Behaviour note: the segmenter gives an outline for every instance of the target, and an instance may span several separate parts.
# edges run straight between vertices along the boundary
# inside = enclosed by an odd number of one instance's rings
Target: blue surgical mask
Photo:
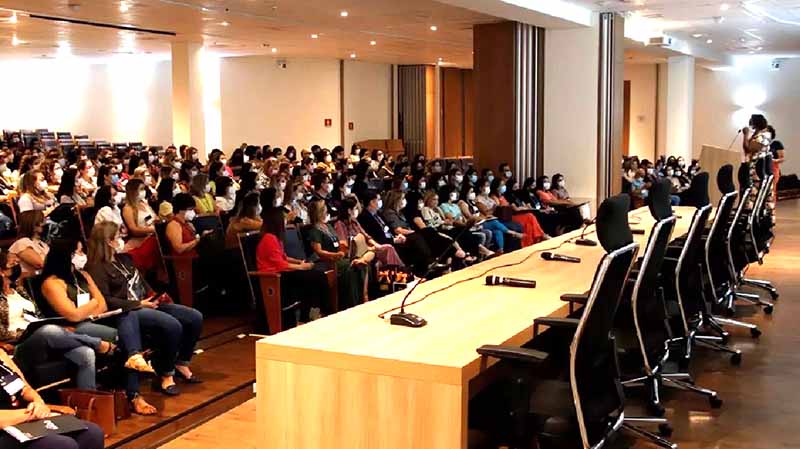
[[[111,180],[113,184],[117,184],[119,181],[119,176],[118,174],[114,174],[113,176],[112,174]]]
[[[470,176],[470,180],[472,183],[476,183],[478,180],[478,176],[475,174],[471,175]]]
[[[502,186],[500,186],[498,192],[499,190],[499,194],[503,195],[506,191],[506,186],[504,185]]]
[[[489,175],[488,177],[487,175],[487,179],[490,183],[496,178],[493,175]]]

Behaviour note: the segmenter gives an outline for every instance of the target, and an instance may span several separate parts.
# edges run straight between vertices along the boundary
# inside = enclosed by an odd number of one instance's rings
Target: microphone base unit
[[[395,325],[416,328],[422,327],[426,325],[427,321],[423,318],[411,313],[404,312],[400,312],[390,316],[390,324]]]
[[[584,238],[580,238],[575,241],[576,246],[577,245],[584,246],[597,246],[598,244],[599,243],[593,240]]]

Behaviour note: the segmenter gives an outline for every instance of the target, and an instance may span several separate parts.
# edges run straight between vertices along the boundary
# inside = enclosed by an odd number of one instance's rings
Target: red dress
[[[522,226],[524,235],[521,241],[522,246],[525,247],[529,246],[544,240],[545,232],[544,232],[535,216],[531,213],[524,213],[520,214],[514,214],[511,219]],[[500,196],[497,200],[500,207],[510,207],[510,205],[504,197]]]
[[[182,235],[182,243],[186,244],[195,240],[196,238],[196,233],[194,228],[191,224],[177,220],[174,217],[171,221],[178,223],[181,227]],[[182,254],[186,255],[197,256],[196,247]],[[174,247],[172,252],[175,253]]]
[[[266,232],[257,246],[256,255],[257,270],[261,272],[276,273],[287,271],[288,267],[288,261],[282,245],[275,235]]]

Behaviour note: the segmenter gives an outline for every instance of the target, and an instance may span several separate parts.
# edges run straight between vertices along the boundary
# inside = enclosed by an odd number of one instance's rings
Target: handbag
[[[92,390],[68,389],[61,389],[58,391],[60,399],[63,404],[76,410],[76,416],[81,419],[95,423],[102,428],[104,436],[108,437],[114,432],[116,423],[115,404],[115,397],[114,393]]]
[[[127,399],[127,393],[123,390],[113,390],[114,399],[115,417],[117,421],[130,418],[131,416],[131,409],[129,401]]]

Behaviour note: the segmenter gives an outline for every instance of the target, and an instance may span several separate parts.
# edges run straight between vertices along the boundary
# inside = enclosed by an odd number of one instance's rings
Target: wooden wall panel
[[[475,109],[475,103],[474,74],[472,69],[462,71],[464,92],[463,98],[464,108],[464,156],[474,156],[474,149]]]
[[[515,124],[515,45],[516,25],[513,21],[499,23],[475,25],[473,29],[474,53],[475,125],[475,139],[474,156],[477,167],[490,167],[494,169],[502,162],[513,162],[515,158],[516,139]]]
[[[442,129],[441,133],[442,137],[442,154],[446,157],[458,157],[463,156],[464,150],[464,123],[465,119],[464,108],[464,96],[463,73],[462,69],[454,68],[443,68],[441,71],[441,80]]]
[[[425,155],[428,160],[435,158],[436,142],[435,122],[436,110],[436,91],[435,66],[425,66],[425,90],[424,94],[425,102],[425,113],[426,142]]]

